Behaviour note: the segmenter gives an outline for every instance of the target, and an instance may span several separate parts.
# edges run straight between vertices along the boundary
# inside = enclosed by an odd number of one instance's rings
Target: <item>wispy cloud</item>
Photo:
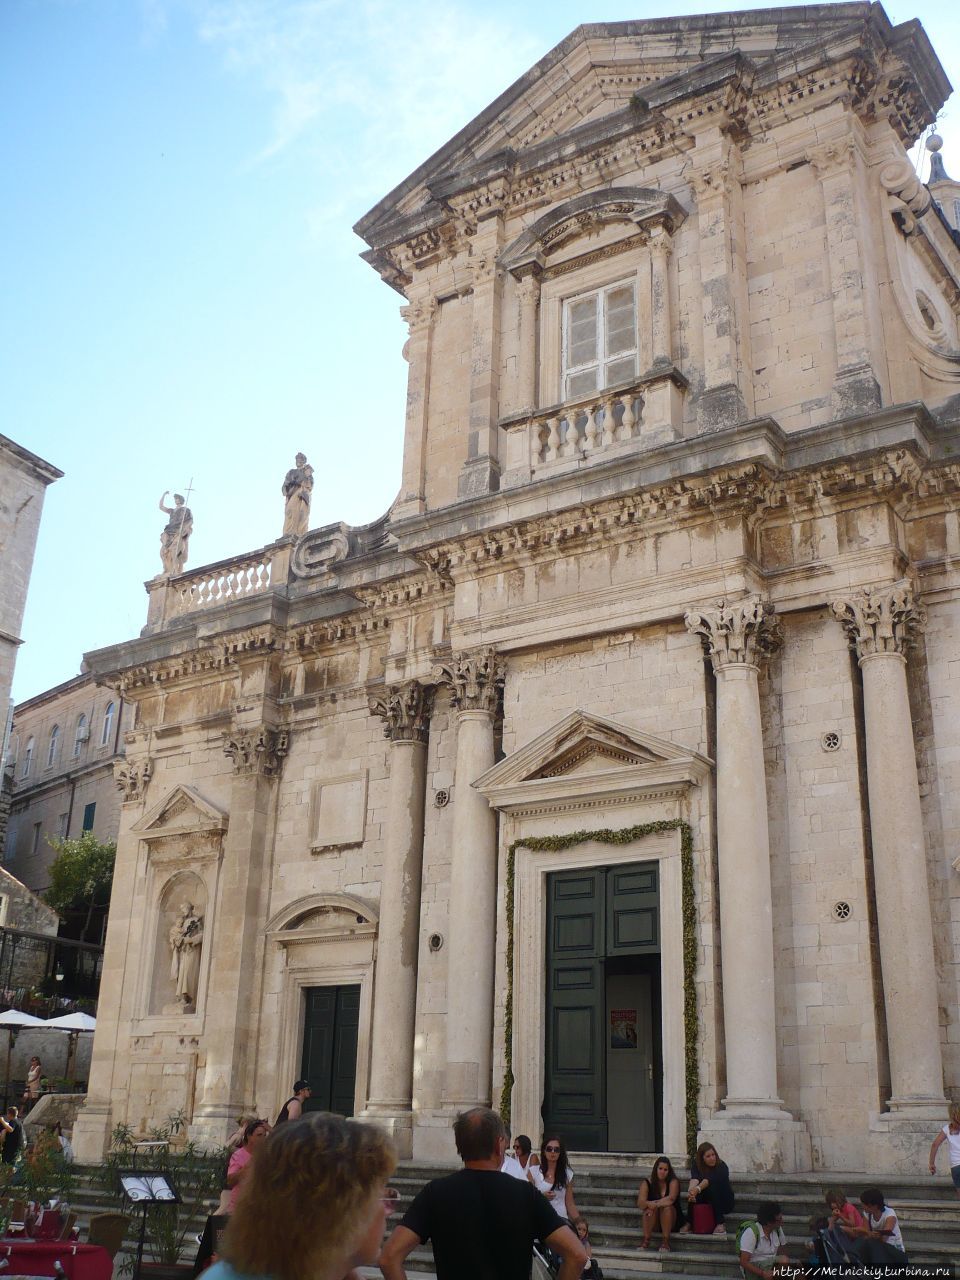
[[[200,39],[221,54],[225,67],[266,90],[274,101],[264,138],[251,146],[250,163],[261,164],[276,160],[294,148],[308,148],[318,165],[326,166],[338,195],[330,211],[341,218],[343,204],[377,198],[455,132],[544,51],[529,29],[471,7],[466,0],[419,0],[415,5],[398,0],[166,0],[190,10]],[[314,223],[326,221],[325,207],[315,211]],[[156,11],[162,0],[149,0],[150,9]]]

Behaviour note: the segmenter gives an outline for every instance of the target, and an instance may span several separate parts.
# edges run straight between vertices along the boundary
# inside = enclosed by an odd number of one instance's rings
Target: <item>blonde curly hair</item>
[[[243,1183],[219,1253],[238,1271],[251,1276],[270,1276],[278,1280],[340,1280],[360,1239],[368,1228],[382,1188],[396,1166],[395,1151],[385,1134],[374,1127],[324,1112],[311,1112],[299,1120],[283,1123],[261,1143]]]

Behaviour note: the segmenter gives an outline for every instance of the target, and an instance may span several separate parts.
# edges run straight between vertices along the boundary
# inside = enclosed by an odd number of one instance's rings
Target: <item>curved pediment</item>
[[[353,935],[360,933],[375,932],[378,924],[378,913],[364,901],[351,895],[341,894],[314,894],[296,900],[279,910],[268,923],[266,933],[274,935],[287,936],[286,940],[295,940],[294,936],[299,934],[303,938],[315,938],[318,934],[338,936]]]
[[[547,265],[551,256],[575,240],[614,224],[623,224],[631,230],[661,225],[671,234],[687,215],[675,197],[653,188],[633,187],[611,188],[581,195],[558,206],[542,216],[506,248],[500,256],[500,265],[518,275],[523,274],[525,267]]]
[[[576,710],[536,739],[506,757],[473,784],[498,809],[509,810],[578,799],[680,792],[700,783],[708,774],[713,763],[699,752],[611,720]]]

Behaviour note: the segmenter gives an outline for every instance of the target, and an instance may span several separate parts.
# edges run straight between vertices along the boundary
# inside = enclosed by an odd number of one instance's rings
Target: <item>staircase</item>
[[[698,1280],[741,1277],[734,1244],[737,1227],[766,1199],[782,1204],[789,1254],[795,1262],[806,1262],[804,1243],[809,1237],[810,1217],[827,1215],[822,1194],[830,1187],[842,1186],[855,1204],[859,1190],[878,1181],[872,1174],[733,1175],[738,1207],[727,1219],[727,1237],[673,1235],[671,1253],[659,1253],[659,1237],[655,1236],[653,1251],[639,1251],[642,1234],[636,1200],[640,1178],[648,1173],[653,1159],[638,1164],[634,1158],[598,1157],[573,1154],[570,1160],[576,1171],[575,1190],[577,1207],[590,1224],[591,1245],[607,1280],[631,1280],[651,1274]],[[880,1179],[880,1185],[898,1216],[911,1265],[923,1266],[941,1278],[960,1276],[960,1203],[948,1179],[914,1176]],[[401,1191],[399,1217],[423,1183],[449,1172],[450,1168],[404,1161],[390,1182]],[[408,1274],[429,1276],[435,1274],[430,1246],[415,1250],[408,1260]]]

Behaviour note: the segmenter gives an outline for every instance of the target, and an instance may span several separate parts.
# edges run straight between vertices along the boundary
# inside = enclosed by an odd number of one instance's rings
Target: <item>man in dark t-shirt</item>
[[[25,1145],[23,1125],[19,1119],[19,1112],[17,1106],[9,1106],[5,1118],[0,1118],[0,1128],[3,1134],[3,1145],[0,1157],[5,1164],[17,1164]]]
[[[416,1246],[428,1240],[432,1242],[438,1280],[530,1280],[533,1242],[541,1239],[563,1260],[557,1280],[579,1280],[588,1257],[576,1234],[560,1218],[545,1197],[530,1184],[500,1173],[507,1139],[502,1120],[493,1110],[477,1107],[458,1116],[454,1129],[457,1148],[465,1166],[460,1172],[432,1181],[420,1192],[381,1252],[380,1267],[385,1280],[405,1280],[404,1260]]]

